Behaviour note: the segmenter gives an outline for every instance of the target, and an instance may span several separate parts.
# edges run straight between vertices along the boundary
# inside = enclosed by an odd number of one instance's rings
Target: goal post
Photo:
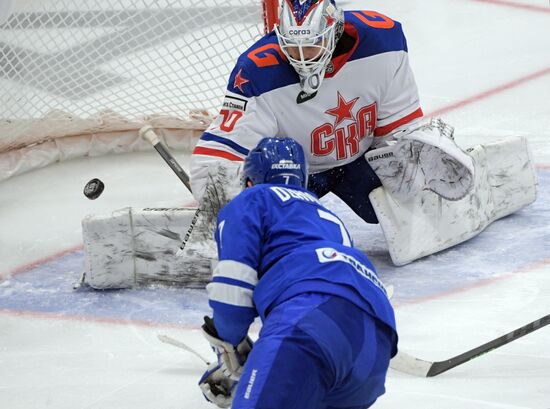
[[[150,145],[140,140],[137,130],[147,123],[158,129],[168,145],[176,149],[192,149],[197,139],[219,109],[228,77],[237,57],[265,32],[272,29],[276,18],[277,0],[117,0],[16,0],[7,18],[0,22],[0,180],[54,162],[79,156],[150,149]]]

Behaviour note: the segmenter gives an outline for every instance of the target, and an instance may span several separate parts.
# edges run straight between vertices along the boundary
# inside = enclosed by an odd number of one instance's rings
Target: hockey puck
[[[95,178],[91,180],[85,185],[83,192],[86,197],[91,200],[93,200],[99,197],[102,193],[104,189],[104,183],[99,179]]]

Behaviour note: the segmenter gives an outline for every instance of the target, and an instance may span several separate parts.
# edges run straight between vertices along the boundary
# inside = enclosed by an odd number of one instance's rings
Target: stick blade
[[[210,365],[210,361],[208,360],[200,354],[195,350],[184,343],[166,335],[160,334],[158,334],[157,337],[161,342],[167,344],[180,348],[189,352],[193,354],[200,359],[207,365]]]
[[[426,377],[432,368],[433,362],[428,361],[417,358],[410,355],[402,351],[398,351],[397,355],[390,361],[390,368],[400,372],[405,373],[416,376],[422,377]]]

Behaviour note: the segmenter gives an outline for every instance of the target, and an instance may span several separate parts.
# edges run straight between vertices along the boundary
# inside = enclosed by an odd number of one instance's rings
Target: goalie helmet
[[[279,44],[283,52],[300,77],[300,86],[305,93],[310,94],[316,93],[322,82],[326,68],[330,61],[338,40],[343,31],[344,17],[343,10],[335,6],[334,0],[282,0],[279,12],[279,22],[275,29]]]
[[[249,179],[254,185],[266,183],[278,184],[295,185],[303,187],[307,187],[307,164],[304,152],[301,145],[291,138],[264,138],[259,142],[257,146],[250,151],[244,162],[243,175],[243,184],[245,188]]]

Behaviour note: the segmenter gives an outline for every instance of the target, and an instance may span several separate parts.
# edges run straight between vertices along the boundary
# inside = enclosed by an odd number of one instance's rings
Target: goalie
[[[279,13],[279,25],[240,56],[231,74],[221,112],[200,139],[193,153],[191,169],[191,181],[194,195],[204,209],[214,209],[210,216],[211,223],[219,208],[239,192],[238,185],[240,163],[263,136],[292,137],[303,146],[310,166],[308,188],[320,197],[332,191],[367,223],[381,223],[394,264],[400,265],[463,241],[476,234],[492,221],[524,206],[534,200],[536,180],[525,141],[514,141],[493,147],[482,146],[467,154],[454,143],[452,128],[440,120],[424,121],[414,78],[408,61],[407,44],[400,23],[374,11],[343,11],[331,0],[282,0]],[[427,240],[411,242],[420,233]],[[500,160],[488,161],[498,155]]]

